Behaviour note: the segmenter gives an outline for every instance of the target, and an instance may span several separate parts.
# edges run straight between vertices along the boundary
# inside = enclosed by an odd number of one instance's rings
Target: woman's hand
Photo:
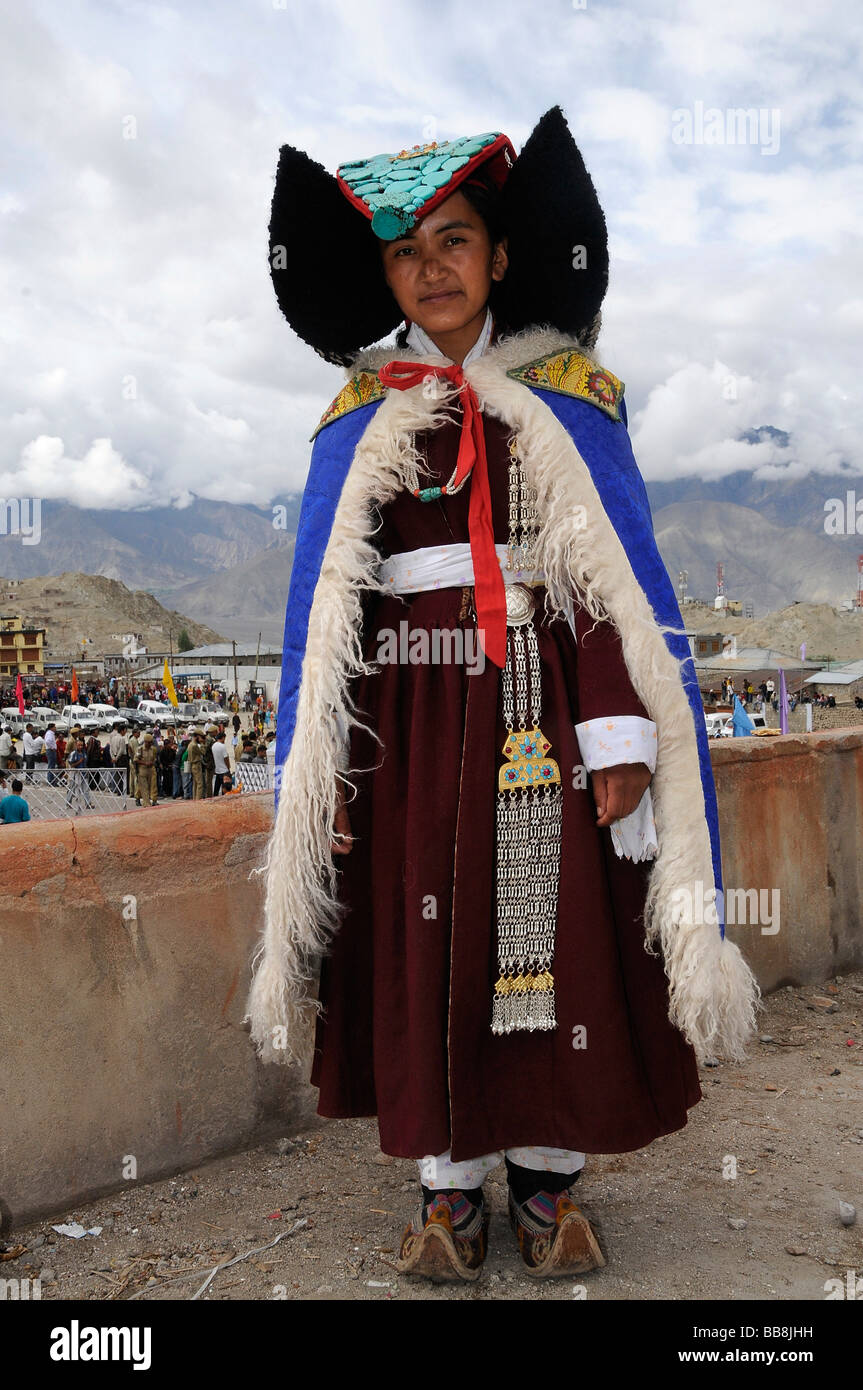
[[[331,842],[332,853],[343,855],[351,852],[353,843],[350,823],[345,801],[343,785],[341,781],[337,781],[337,806],[333,826],[333,833],[334,837]],[[339,840],[334,836],[346,837]]]
[[[632,813],[637,807],[651,779],[650,770],[645,763],[620,764],[591,773],[593,790],[598,813],[597,827],[606,827]]]

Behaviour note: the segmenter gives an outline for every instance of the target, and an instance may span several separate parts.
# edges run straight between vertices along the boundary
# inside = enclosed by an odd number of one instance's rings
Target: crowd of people
[[[273,769],[275,761],[275,731],[264,732],[262,718],[251,731],[242,732],[240,715],[235,712],[229,722],[221,717],[205,726],[163,731],[158,724],[142,732],[118,721],[104,744],[96,733],[88,734],[74,726],[66,736],[50,721],[43,736],[28,723],[19,744],[9,726],[0,727],[0,795],[5,801],[17,796],[27,809],[27,816],[19,815],[17,805],[10,805],[8,816],[0,815],[0,821],[29,819],[29,809],[22,795],[26,782],[35,783],[37,770],[46,770],[45,785],[66,787],[66,806],[94,809],[93,790],[126,793],[138,806],[148,807],[162,800],[195,799],[238,793],[242,786],[242,766],[255,763]],[[253,781],[255,789],[271,784],[271,776]],[[9,792],[9,777],[20,771],[22,776],[13,778]]]
[[[128,736],[119,728],[112,732],[107,744],[114,766],[127,766],[129,775],[129,793],[141,807],[157,804],[159,800],[198,799],[238,793],[243,764],[257,764],[273,768],[275,761],[275,733],[242,732],[239,714],[233,714],[229,727],[222,719],[203,728],[192,727],[179,732],[154,730]]]
[[[736,695],[746,711],[762,714],[768,706],[778,713],[779,697],[776,682],[771,678],[764,681],[756,688],[751,681],[742,681],[738,687],[730,676],[723,679],[718,692],[714,687],[703,693],[706,708],[714,707],[720,703],[732,706]],[[805,692],[788,693],[788,709],[790,713],[801,703],[809,703],[819,707],[836,708],[835,696],[820,692],[816,694]],[[856,702],[858,708],[863,707],[863,701],[858,698]]]
[[[28,707],[51,707],[60,712],[65,705],[74,704],[84,707],[94,703],[134,710],[144,700],[169,704],[166,687],[158,681],[124,683],[114,676],[98,682],[81,681],[74,699],[70,680],[39,684],[29,680],[25,690],[25,714]],[[175,686],[179,702],[208,701],[220,707],[227,714],[250,713],[256,726],[263,732],[275,726],[274,704],[247,690],[242,696],[226,693],[219,684],[211,681],[184,685],[178,681]],[[12,708],[17,702],[15,686],[0,686],[0,708]]]

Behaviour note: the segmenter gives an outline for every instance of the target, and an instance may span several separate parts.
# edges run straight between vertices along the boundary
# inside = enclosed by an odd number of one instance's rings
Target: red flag
[[[72,704],[77,704],[79,695],[79,687],[77,677],[74,666],[72,668],[72,675],[70,691]]]
[[[16,685],[16,700],[20,714],[23,716],[25,712],[25,706],[22,677],[19,671],[17,676]]]

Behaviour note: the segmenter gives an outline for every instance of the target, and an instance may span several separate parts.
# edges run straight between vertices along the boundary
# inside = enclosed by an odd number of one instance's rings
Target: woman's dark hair
[[[492,247],[502,240],[505,233],[501,198],[498,186],[484,168],[480,168],[472,177],[461,184],[459,188],[473,208],[481,217],[488,232]]]

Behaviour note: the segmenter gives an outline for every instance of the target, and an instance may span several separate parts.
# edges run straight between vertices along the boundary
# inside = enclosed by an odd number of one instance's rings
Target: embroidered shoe
[[[528,1275],[539,1278],[554,1277],[585,1272],[605,1266],[606,1260],[590,1222],[572,1200],[570,1189],[557,1193],[540,1192],[521,1205],[516,1201],[510,1188],[509,1197],[509,1216]]]
[[[485,1205],[475,1206],[459,1191],[441,1191],[425,1206],[419,1209],[411,1224],[404,1230],[397,1269],[402,1273],[421,1276],[435,1282],[446,1282],[478,1279],[487,1250],[490,1215]]]

